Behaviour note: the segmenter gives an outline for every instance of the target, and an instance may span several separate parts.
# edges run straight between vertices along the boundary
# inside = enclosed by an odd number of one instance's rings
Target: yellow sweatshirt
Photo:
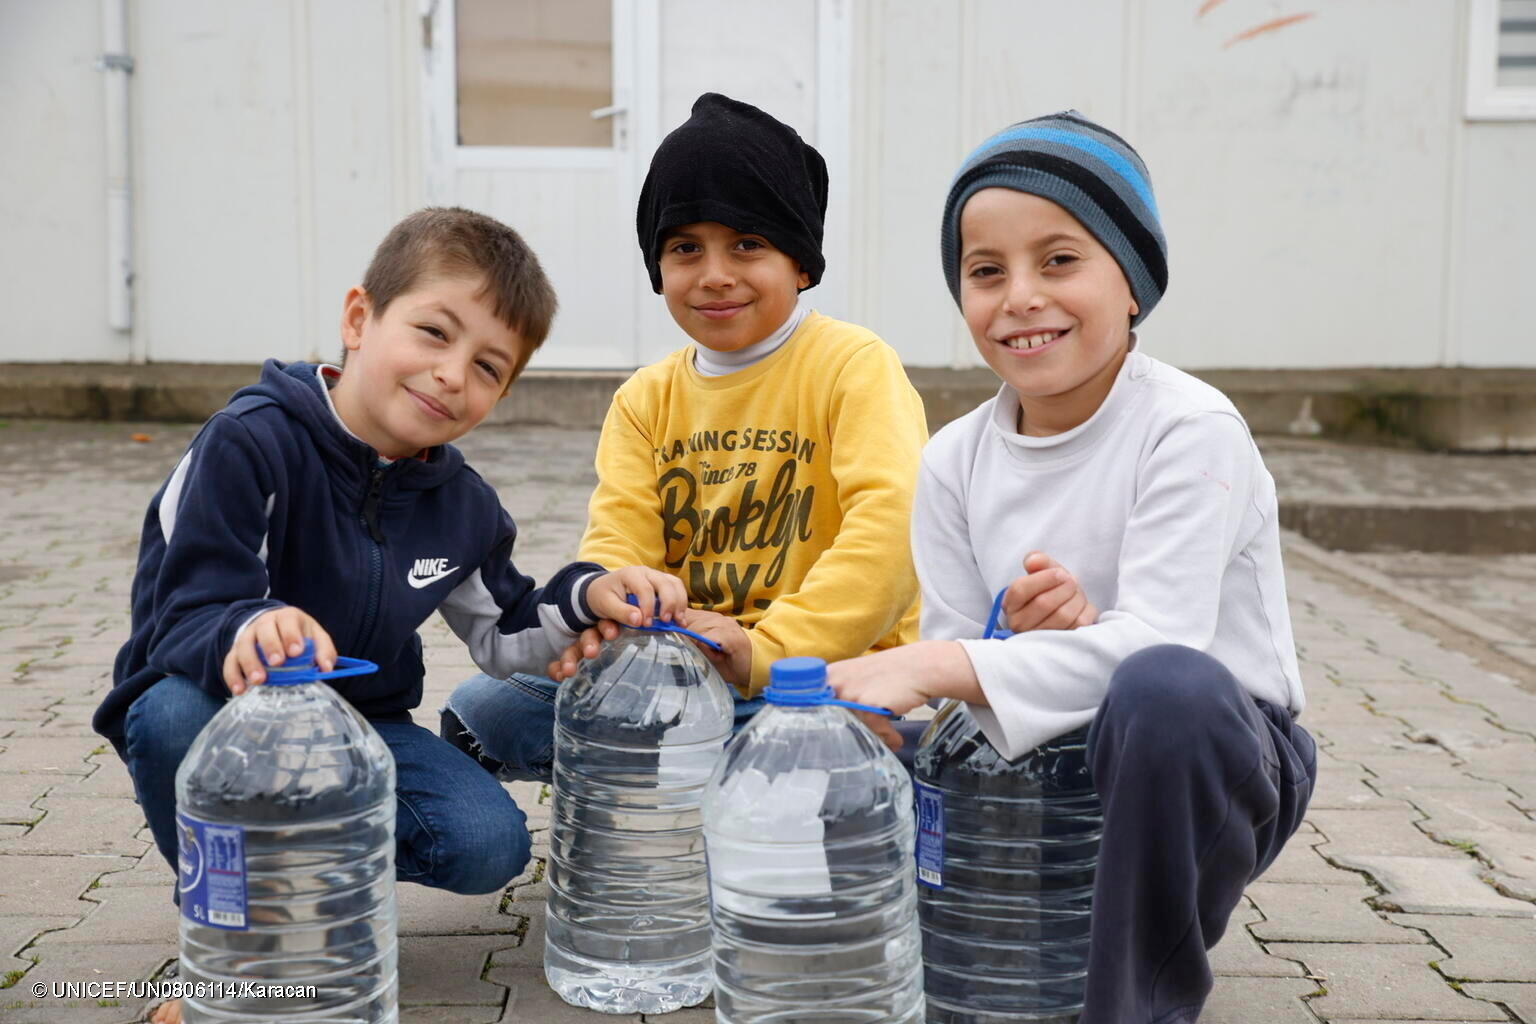
[[[747,629],[752,645],[751,695],[767,686],[769,665],[780,657],[808,655],[837,660],[917,640],[917,585],[910,552],[909,525],[916,474],[927,431],[922,404],[893,350],[870,331],[813,312],[778,350],[750,367],[719,377],[705,377],[694,368],[692,345],[638,371],[615,393],[597,447],[595,488],[579,557],[612,568],[638,564],[671,572],[686,584],[692,605],[733,616]]]

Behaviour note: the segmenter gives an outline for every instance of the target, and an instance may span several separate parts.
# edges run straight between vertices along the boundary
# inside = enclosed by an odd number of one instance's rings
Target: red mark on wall
[[[1240,33],[1229,40],[1223,45],[1224,49],[1259,36],[1311,18],[1315,16],[1315,11],[1297,14],[1289,15],[1270,20]]]
[[[1225,0],[1204,0],[1197,13],[1197,17],[1203,16],[1208,12],[1221,4]]]

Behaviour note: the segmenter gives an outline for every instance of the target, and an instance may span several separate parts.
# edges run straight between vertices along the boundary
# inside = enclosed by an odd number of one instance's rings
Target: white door
[[[428,202],[475,208],[514,226],[534,248],[557,290],[561,306],[551,337],[530,365],[541,368],[626,369],[654,360],[686,341],[649,288],[634,230],[636,199],[651,156],[664,134],[686,119],[693,99],[703,91],[718,91],[760,106],[798,129],[828,159],[833,209],[828,225],[826,282],[807,297],[833,315],[844,313],[847,241],[846,177],[849,0],[501,0],[426,0],[431,33],[425,76]]]
[[[515,228],[533,248],[556,288],[561,305],[550,337],[531,363],[532,367],[599,368],[635,366],[636,263],[616,229],[632,216],[636,190],[634,130],[636,26],[635,0],[436,0],[429,12],[431,32],[427,54],[426,128],[428,133],[427,198],[433,204],[465,206],[494,216]]]

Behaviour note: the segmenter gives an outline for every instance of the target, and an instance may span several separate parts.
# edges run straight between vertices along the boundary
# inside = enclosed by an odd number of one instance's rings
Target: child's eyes
[[[764,243],[756,239],[749,238],[745,238],[737,241],[737,247],[745,251],[752,251],[764,248]]]
[[[968,276],[972,278],[981,278],[994,276],[1000,273],[1000,268],[993,265],[984,265],[975,266],[968,272]]]
[[[476,363],[488,376],[492,381],[500,381],[500,375],[499,368],[495,365],[483,360]]]
[[[1046,261],[1046,266],[1063,266],[1078,261],[1078,256],[1068,253],[1059,253],[1051,255]]]
[[[447,341],[446,334],[441,330],[435,326],[431,325],[421,325],[419,329],[438,340]]]
[[[668,251],[675,254],[684,255],[691,254],[699,250],[698,244],[691,242],[678,242],[669,247]]]

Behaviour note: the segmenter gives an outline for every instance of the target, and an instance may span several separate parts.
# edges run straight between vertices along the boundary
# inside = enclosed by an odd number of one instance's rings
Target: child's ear
[[[1129,315],[1131,318],[1135,318],[1139,313],[1139,307],[1133,297],[1130,304]]]
[[[798,270],[797,281],[798,290],[804,290],[810,286],[810,275],[802,268]]]
[[[350,288],[345,297],[340,326],[341,339],[347,351],[355,351],[360,347],[364,325],[372,313],[372,302],[367,292],[359,285]]]

